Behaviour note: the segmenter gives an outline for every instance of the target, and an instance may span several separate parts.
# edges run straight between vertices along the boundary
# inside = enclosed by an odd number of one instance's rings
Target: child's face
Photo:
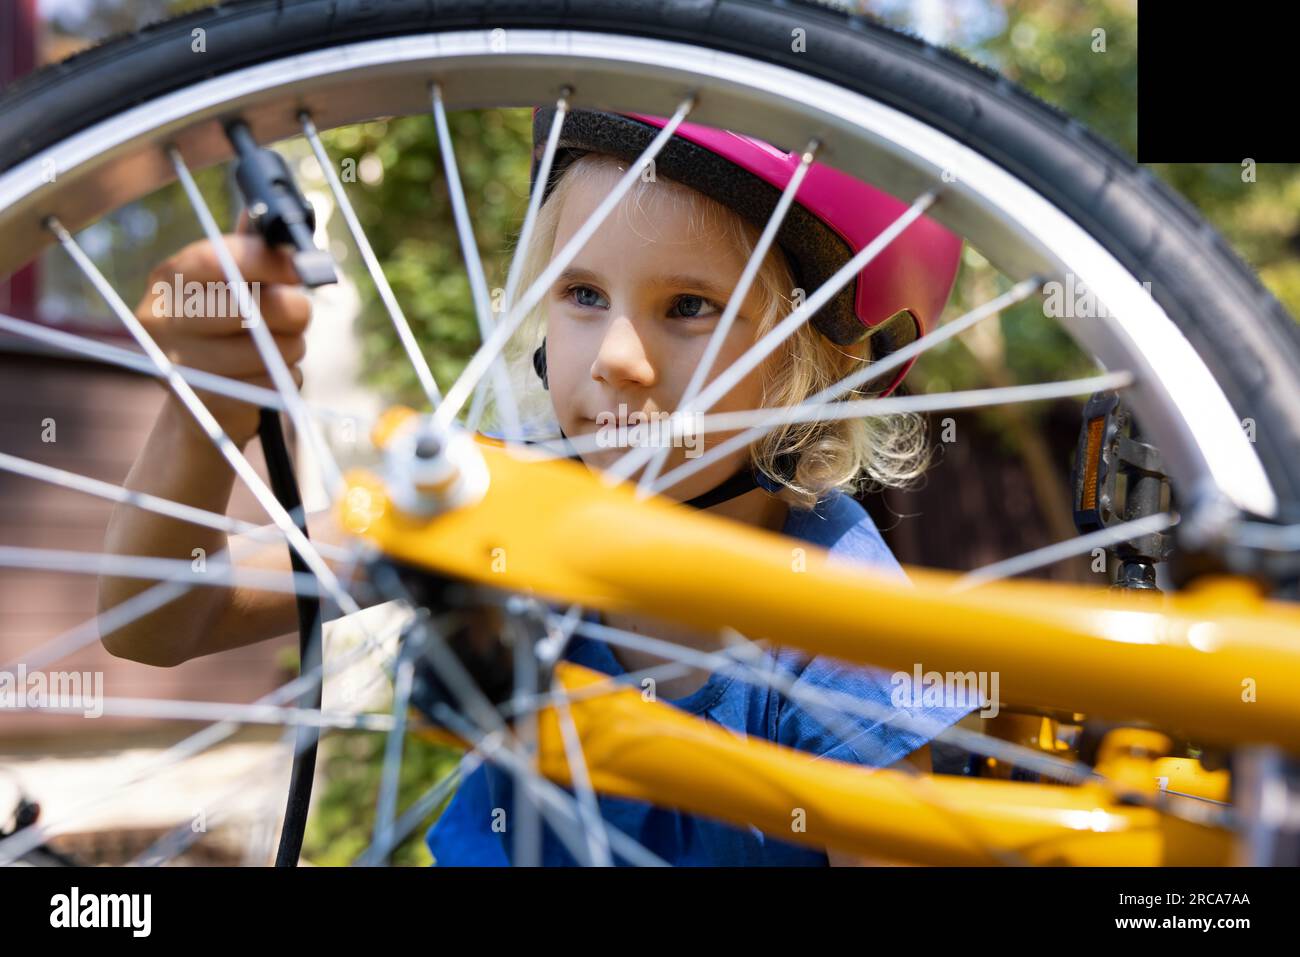
[[[604,431],[612,440],[621,421],[636,426],[638,412],[647,423],[654,414],[675,411],[745,265],[744,256],[717,238],[689,237],[686,205],[655,197],[653,188],[642,213],[631,207],[629,224],[623,209],[613,211],[547,294],[547,362],[550,393],[559,424],[570,437]],[[598,177],[575,184],[561,211],[555,244],[557,251],[580,229],[621,173],[603,166]],[[752,286],[707,377],[710,382],[754,342],[758,307]],[[742,467],[748,456],[743,447],[664,493],[681,501],[710,489]],[[754,370],[709,411],[726,411],[758,408],[767,363]],[[660,474],[717,446],[733,433],[712,433],[675,442]],[[627,450],[607,446],[582,456],[589,467],[608,468]]]

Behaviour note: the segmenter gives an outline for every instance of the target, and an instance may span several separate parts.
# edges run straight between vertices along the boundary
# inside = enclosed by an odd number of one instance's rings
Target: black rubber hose
[[[319,740],[319,727],[299,725],[295,737],[295,749],[286,807],[275,867],[296,867],[301,853],[309,808]],[[305,537],[308,533],[305,513],[278,412],[263,407],[260,411],[259,435],[273,492]],[[298,594],[296,598],[299,625],[300,675],[311,673],[320,666],[322,651],[322,623],[320,601],[317,596]],[[314,681],[300,696],[298,708],[319,710],[321,706],[323,681]],[[290,546],[290,558],[294,572],[310,573],[308,566],[298,553]]]

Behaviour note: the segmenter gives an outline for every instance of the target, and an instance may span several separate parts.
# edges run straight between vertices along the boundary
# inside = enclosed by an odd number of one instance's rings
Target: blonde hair
[[[915,482],[929,464],[924,420],[914,412],[869,418],[783,424],[750,445],[750,462],[781,483],[780,497],[796,508],[812,508],[823,496],[836,489],[855,494],[864,489],[904,487]],[[773,354],[775,374],[763,379],[762,407],[795,406],[842,379],[868,361],[833,343],[806,322]],[[643,198],[652,191],[657,201],[686,202],[691,236],[706,235],[728,243],[749,260],[761,231],[740,215],[710,197],[671,180],[640,179],[630,191],[638,211],[643,211]],[[574,185],[614,166],[623,171],[627,166],[611,155],[588,152],[572,162],[540,209],[516,287],[521,293],[541,274],[552,259],[562,205]],[[525,318],[506,353],[517,398],[527,426],[537,433],[558,436],[550,400],[532,366],[532,354],[544,337],[545,298]],[[762,337],[794,309],[795,278],[784,253],[774,244],[755,277],[751,292],[758,299],[757,336]],[[786,455],[795,462],[793,475],[783,474],[777,463]],[[844,398],[862,398],[857,392]]]

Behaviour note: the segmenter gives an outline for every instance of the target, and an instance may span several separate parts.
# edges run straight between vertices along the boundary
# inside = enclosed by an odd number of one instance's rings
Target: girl
[[[524,325],[513,359],[532,379],[516,389],[530,425],[575,437],[595,432],[610,420],[672,412],[680,400],[765,224],[801,158],[755,139],[683,123],[645,174],[553,284]],[[786,425],[673,485],[665,494],[690,506],[825,547],[839,560],[868,562],[907,580],[865,510],[850,495],[865,477],[881,485],[904,485],[924,469],[924,438],[918,418],[900,417]],[[914,338],[941,313],[955,275],[961,240],[920,218],[778,349],[711,408],[718,412],[798,403]],[[813,164],[710,369],[714,379],[902,212],[903,204],[829,167]],[[723,675],[694,670],[657,685],[658,699],[735,730],[836,760],[886,767],[905,760],[928,771],[927,736],[851,716],[829,728],[777,692]],[[665,121],[658,117],[573,110],[567,117],[518,288],[525,289],[584,223]],[[103,640],[112,653],[164,666],[294,630],[295,612],[290,597],[237,589],[199,589]],[[757,831],[627,800],[601,797],[603,819],[674,864],[850,864],[851,859],[778,840]],[[226,507],[234,476],[183,410],[169,399],[126,486],[217,511]],[[468,775],[426,839],[438,864],[509,864],[512,840],[495,825],[514,807],[508,775],[487,763]],[[136,312],[176,362],[265,383],[260,360],[237,320],[155,319],[147,302]],[[251,236],[225,237],[248,279],[262,281],[262,311],[291,366],[301,359],[310,308],[286,259]],[[188,555],[196,545],[220,550],[225,536],[149,513],[119,507],[110,524],[107,549],[121,554]],[[767,660],[802,688],[847,693],[888,708],[892,691],[888,674],[779,648]],[[662,664],[663,660],[575,634],[564,657],[612,675]],[[605,614],[603,624],[713,651],[720,638],[653,620]],[[207,244],[197,242],[157,268],[160,275],[220,282],[220,271]],[[256,432],[257,412],[249,406],[213,398],[209,406],[241,447]],[[110,608],[141,589],[140,584],[104,577],[100,605]],[[543,829],[543,864],[574,863],[552,831]],[[554,112],[534,112],[534,176]],[[328,543],[342,540],[328,516],[312,516],[312,535]],[[624,450],[601,447],[581,457],[592,468],[607,468]],[[973,709],[928,708],[914,711],[947,726]],[[263,547],[252,563],[288,569],[284,548]],[[673,448],[660,475],[685,462],[686,448]]]

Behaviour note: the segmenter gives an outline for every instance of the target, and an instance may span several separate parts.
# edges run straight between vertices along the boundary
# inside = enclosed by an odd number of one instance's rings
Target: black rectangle
[[[0,912],[4,919],[5,942],[17,954],[34,945],[131,947],[146,939],[171,949],[200,947],[218,954],[238,954],[288,946],[309,954],[454,943],[494,952],[515,940],[550,940],[562,947],[580,941],[656,940],[688,933],[727,946],[771,946],[776,927],[814,944],[821,939],[872,940],[885,931],[898,932],[919,952],[979,941],[981,933],[1003,940],[1065,940],[1078,945],[1173,929],[1210,937],[1221,948],[1255,947],[1250,932],[1269,931],[1282,940],[1293,925],[1294,872],[1287,868],[822,868],[800,869],[686,868],[678,871],[439,869],[32,868],[0,868]],[[133,923],[124,919],[102,927],[107,909],[85,909],[88,897],[131,896]],[[1173,947],[1182,937],[1158,937]]]
[[[1300,162],[1300,127],[1290,104],[1298,83],[1297,73],[1300,66],[1291,3],[1212,3],[1207,0],[1138,0],[1138,162],[1240,163],[1247,159],[1266,163]]]

